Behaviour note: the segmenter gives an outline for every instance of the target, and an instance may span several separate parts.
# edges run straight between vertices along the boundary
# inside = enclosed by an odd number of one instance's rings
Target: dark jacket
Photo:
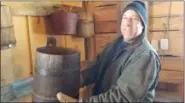
[[[119,57],[114,60],[112,60],[113,58],[109,56],[116,51],[115,50],[115,49],[119,42],[123,41],[122,37],[120,37],[107,45],[107,46],[96,58],[82,73],[83,80],[84,85],[88,85],[94,83],[95,83],[94,93],[93,96],[92,96],[87,99],[82,100],[82,101],[89,102],[140,102],[144,101],[153,102],[155,95],[155,90],[156,86],[158,83],[159,76],[159,72],[161,69],[159,57],[155,50],[153,48],[145,37],[144,38],[142,34],[142,37],[137,40],[134,41],[131,45],[126,48],[123,49],[121,55],[119,55]],[[109,66],[107,68],[107,65],[111,65]]]

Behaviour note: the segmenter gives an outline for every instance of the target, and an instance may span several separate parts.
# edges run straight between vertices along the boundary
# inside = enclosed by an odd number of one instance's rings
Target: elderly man
[[[121,31],[121,36],[112,42],[108,44],[106,48],[97,56],[93,63],[88,66],[86,70],[82,71],[83,85],[87,85],[95,83],[95,86],[93,92],[93,96],[86,99],[77,100],[66,95],[61,92],[57,94],[57,98],[62,102],[121,102],[153,102],[155,95],[155,89],[158,82],[159,76],[159,72],[161,68],[158,54],[156,52],[152,47],[148,41],[145,36],[146,27],[147,23],[147,18],[145,4],[140,1],[134,1],[128,5],[123,11],[121,23],[120,27]]]

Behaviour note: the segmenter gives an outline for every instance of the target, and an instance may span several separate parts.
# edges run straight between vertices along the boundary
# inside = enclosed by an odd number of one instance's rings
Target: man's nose
[[[129,26],[132,24],[132,18],[127,18],[127,22],[126,25]]]
[[[131,23],[132,22],[132,18],[128,18],[128,22]]]

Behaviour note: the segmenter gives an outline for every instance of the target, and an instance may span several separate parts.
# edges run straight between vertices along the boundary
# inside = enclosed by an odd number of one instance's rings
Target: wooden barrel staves
[[[36,57],[36,75],[34,76],[33,87],[33,102],[59,102],[56,97],[57,92],[62,92],[65,94],[75,98],[78,98],[80,85],[80,53],[75,50],[68,48],[56,47],[56,39],[55,39],[51,37],[49,38],[48,39],[47,46],[45,47],[37,48]]]
[[[15,38],[13,25],[12,20],[11,10],[9,6],[3,5],[1,5],[1,23],[0,21],[1,27],[1,49],[5,49],[13,47],[16,45],[16,41]]]

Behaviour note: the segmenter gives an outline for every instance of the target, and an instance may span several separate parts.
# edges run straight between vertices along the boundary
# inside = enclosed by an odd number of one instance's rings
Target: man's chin
[[[132,41],[133,38],[124,38],[124,42],[128,42],[128,43]]]

